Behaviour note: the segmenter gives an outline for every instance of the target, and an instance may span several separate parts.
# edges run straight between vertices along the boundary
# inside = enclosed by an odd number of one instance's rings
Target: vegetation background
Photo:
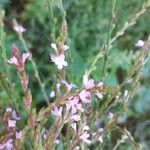
[[[24,34],[27,43],[33,55],[33,57],[38,67],[38,70],[41,78],[44,83],[47,94],[49,96],[50,91],[54,90],[54,85],[57,81],[56,70],[54,66],[50,61],[50,54],[52,50],[49,45],[53,40],[51,34],[55,28],[57,37],[58,36],[61,23],[62,11],[61,0],[52,0],[53,17],[51,12],[50,14],[47,0],[0,0],[0,9],[5,9],[5,16],[4,20],[6,33],[5,44],[7,48],[7,56],[11,56],[11,47],[12,43],[16,43],[19,48],[24,51],[22,46],[18,39],[17,35],[14,31],[12,21],[14,18],[28,30]],[[68,25],[68,41],[70,48],[70,50],[67,55],[70,64],[67,70],[68,72],[67,77],[69,81],[72,81],[79,85],[81,84],[82,78],[86,68],[89,67],[102,45],[107,42],[108,32],[110,27],[111,15],[113,0],[63,0],[63,8],[66,12],[66,16]],[[106,70],[107,72],[107,76],[104,83],[109,86],[114,86],[121,83],[129,70],[132,63],[131,55],[139,50],[133,46],[138,39],[146,40],[150,32],[150,8],[137,22],[133,27],[129,28],[122,37],[114,43],[109,53],[109,57]],[[141,84],[135,96],[131,102],[129,109],[121,118],[128,129],[136,140],[144,144],[147,150],[150,146],[150,60],[148,57],[141,79]],[[131,19],[141,7],[144,0],[117,0],[115,8],[115,15],[114,22],[116,26],[113,31],[112,36],[121,29],[125,22]],[[32,70],[33,70],[29,62],[27,64],[27,71],[29,74],[30,82],[30,86],[32,90],[33,102],[38,109],[42,108],[45,104],[44,99]],[[12,66],[12,79],[17,85],[14,92],[19,102],[22,92],[21,87],[14,68]],[[103,60],[101,60],[97,63],[98,69],[92,73],[92,77],[96,80],[101,80],[102,64]],[[3,97],[3,101],[7,106],[7,97],[5,92],[0,88],[0,97]],[[3,69],[2,57],[0,53],[0,65],[2,71]],[[127,144],[123,144],[122,149],[130,149]]]

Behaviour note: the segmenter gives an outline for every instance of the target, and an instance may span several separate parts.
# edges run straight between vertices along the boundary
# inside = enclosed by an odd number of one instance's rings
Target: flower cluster
[[[17,45],[13,44],[12,49],[12,56],[8,61],[8,63],[16,66],[17,71],[19,78],[20,78],[23,89],[25,92],[25,97],[24,99],[25,105],[28,111],[29,109],[30,111],[31,105],[31,101],[32,101],[29,89],[28,88],[28,75],[26,74],[25,67],[25,63],[27,59],[27,57],[28,59],[30,55],[29,52],[23,52],[21,56],[20,57],[19,50],[16,46]]]
[[[16,125],[17,123],[20,119],[21,118],[17,115],[16,111],[11,108],[7,108],[3,119],[3,123],[5,124],[6,128],[6,132],[4,137],[5,137],[7,138],[3,138],[3,135],[0,142],[0,149],[3,149],[12,150],[14,146],[13,146],[14,144],[12,143],[16,140],[17,140],[21,139],[22,135],[22,131],[18,130],[17,129]]]
[[[77,145],[79,141],[81,141],[87,144],[91,144],[90,136],[91,138],[91,136],[89,132],[89,127],[86,123],[86,121],[83,122],[85,123],[82,123],[83,119],[82,117],[87,113],[84,113],[87,106],[85,105],[90,105],[92,96],[96,95],[97,98],[100,99],[103,97],[102,91],[103,89],[103,82],[95,83],[96,82],[92,79],[89,80],[87,79],[83,81],[84,85],[85,86],[81,89],[82,90],[78,89],[76,85],[72,83],[70,84],[63,80],[64,81],[60,81],[61,85],[63,85],[66,89],[68,94],[69,94],[67,98],[66,97],[66,102],[64,106],[59,106],[61,107],[54,106],[51,112],[51,114],[57,118],[59,119],[56,122],[57,126],[59,124],[61,125],[61,129],[64,125],[64,124],[69,123],[74,132],[74,136],[71,140],[70,142],[74,145],[73,147]],[[57,139],[58,141],[58,134],[55,138],[53,144]],[[72,89],[76,90],[74,91],[72,95]],[[101,137],[98,139],[102,138],[102,136],[98,136]]]
[[[51,54],[51,58],[52,62],[54,62],[58,69],[61,70],[63,67],[68,65],[69,64],[65,61],[65,57],[64,52],[69,49],[69,46],[61,43],[58,47],[55,43],[52,43],[51,46],[54,50],[55,52],[55,54]]]

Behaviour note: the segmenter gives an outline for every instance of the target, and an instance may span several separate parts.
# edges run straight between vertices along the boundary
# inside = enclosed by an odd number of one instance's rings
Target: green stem
[[[52,22],[51,26],[52,25],[51,31],[52,29],[51,38],[52,36],[52,41],[55,42],[56,40],[56,35],[55,31],[56,31],[55,27],[56,23],[56,19],[54,17],[52,6],[52,1],[51,0],[47,0],[50,14],[50,15]]]

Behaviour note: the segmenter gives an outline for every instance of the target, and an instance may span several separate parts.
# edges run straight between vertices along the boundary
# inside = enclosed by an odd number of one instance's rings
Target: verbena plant
[[[107,42],[100,47],[100,50],[95,58],[92,62],[90,67],[86,69],[80,82],[82,87],[78,87],[73,81],[68,81],[66,74],[70,74],[67,69],[72,62],[67,61],[68,51],[69,47],[67,27],[66,14],[63,8],[62,1],[58,1],[58,4],[62,13],[61,25],[60,28],[59,35],[56,35],[56,23],[53,12],[52,6],[52,2],[48,0],[48,5],[53,24],[52,25],[51,34],[52,40],[51,47],[53,50],[49,59],[56,66],[58,79],[54,86],[55,91],[52,91],[48,97],[43,83],[40,77],[37,66],[34,60],[26,42],[23,36],[23,32],[29,32],[14,20],[14,29],[17,33],[20,41],[25,50],[21,55],[20,49],[14,44],[12,46],[12,53],[9,59],[7,55],[4,38],[5,36],[3,19],[4,15],[3,11],[0,12],[0,48],[3,60],[4,69],[0,71],[0,84],[7,96],[7,102],[1,102],[2,109],[1,114],[0,145],[0,149],[19,149],[48,149],[46,150],[61,149],[75,150],[84,149],[117,149],[121,144],[126,142],[131,143],[133,149],[142,149],[141,143],[136,142],[128,130],[120,125],[120,116],[128,109],[130,100],[136,92],[140,83],[141,73],[143,67],[148,56],[149,48],[149,38],[145,41],[140,40],[134,45],[140,49],[140,50],[133,54],[130,70],[124,79],[120,84],[114,87],[105,85],[105,78],[107,78],[107,74],[106,70],[109,59],[110,50],[117,39],[124,34],[127,29],[135,24],[138,19],[144,14],[150,5],[150,1],[148,0],[144,2],[141,8],[132,19],[126,22],[120,31],[119,30],[113,38],[112,33],[115,27],[114,21],[115,15],[115,8],[116,0],[113,1],[112,13],[112,17],[108,34]],[[32,90],[29,85],[29,78],[25,66],[27,60],[32,66],[34,74],[38,82],[47,106],[39,110],[36,109],[32,104]],[[15,67],[23,93],[22,99],[17,102],[18,92],[14,92],[16,88],[11,77],[11,72],[10,67]],[[100,59],[104,60],[101,66],[101,81],[96,81],[91,78],[92,72],[99,69],[97,63]],[[120,139],[113,145],[108,147],[108,143],[114,131],[120,133]],[[50,97],[54,101],[49,101]]]

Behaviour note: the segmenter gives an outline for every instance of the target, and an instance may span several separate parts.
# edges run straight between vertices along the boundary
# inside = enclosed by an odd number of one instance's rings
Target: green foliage
[[[48,95],[51,90],[55,88],[53,86],[57,81],[56,70],[50,60],[50,54],[51,52],[50,43],[54,42],[52,37],[52,33],[55,29],[56,37],[58,37],[60,28],[62,21],[63,11],[61,3],[61,0],[51,0],[51,4],[53,15],[51,13],[48,4],[48,0],[36,0],[24,1],[24,6],[20,13],[16,12],[11,14],[9,13],[16,10],[13,7],[13,1],[7,0],[0,0],[0,9],[6,8],[5,28],[7,35],[3,41],[7,51],[7,56],[10,56],[11,46],[12,43],[16,43],[20,50],[23,52],[24,50],[22,45],[12,30],[12,20],[14,16],[27,30],[25,37],[27,44],[31,51],[38,68],[39,74],[45,86],[47,94]],[[69,66],[67,69],[67,78],[70,82],[74,82],[78,85],[82,84],[82,78],[85,71],[92,63],[95,57],[99,52],[101,45],[107,45],[109,28],[110,28],[112,6],[113,0],[63,0],[64,11],[66,11],[66,17],[68,25],[68,37],[67,41],[70,47],[70,51],[66,54],[69,61]],[[135,48],[134,43],[139,39],[145,40],[150,32],[150,21],[149,17],[150,9],[148,12],[140,18],[135,26],[127,30],[124,35],[115,42],[109,50],[108,55],[108,59],[106,67],[106,76],[104,79],[105,86],[114,86],[114,88],[123,81],[129,72],[132,64],[132,56],[139,50]],[[127,120],[138,115],[136,114],[144,115],[149,112],[150,104],[149,94],[150,82],[150,60],[149,58],[142,73],[142,84],[133,100],[127,113]],[[124,23],[132,18],[141,7],[144,0],[130,0],[120,1],[122,0],[116,2],[114,22],[115,26],[110,38],[114,37],[117,32],[123,27]],[[40,109],[44,104],[44,99],[36,79],[34,75],[32,66],[28,63],[26,69],[29,74],[30,82],[30,86],[32,90],[33,100],[34,106]],[[0,53],[0,62],[1,68],[0,73],[0,95],[3,99],[3,101],[7,100],[6,93],[11,94],[8,90],[10,90],[10,86],[8,81],[4,82],[5,74],[1,74],[4,69],[4,65],[2,60],[2,56]],[[22,90],[14,69],[12,69],[11,74],[12,80],[16,85],[14,86],[15,92],[13,93],[16,97],[16,101],[19,101],[22,96]],[[102,75],[102,71],[104,60],[102,56],[96,64],[97,69],[92,72],[91,77],[98,81],[103,80]],[[121,149],[132,149],[128,144],[118,147]],[[63,149],[64,146],[61,141],[57,148],[58,150]],[[93,109],[98,106],[94,99],[92,105]],[[129,130],[133,131],[134,123]],[[22,116],[26,116],[25,112],[22,112]],[[141,124],[137,122],[136,126]],[[140,131],[137,131],[139,136]]]

